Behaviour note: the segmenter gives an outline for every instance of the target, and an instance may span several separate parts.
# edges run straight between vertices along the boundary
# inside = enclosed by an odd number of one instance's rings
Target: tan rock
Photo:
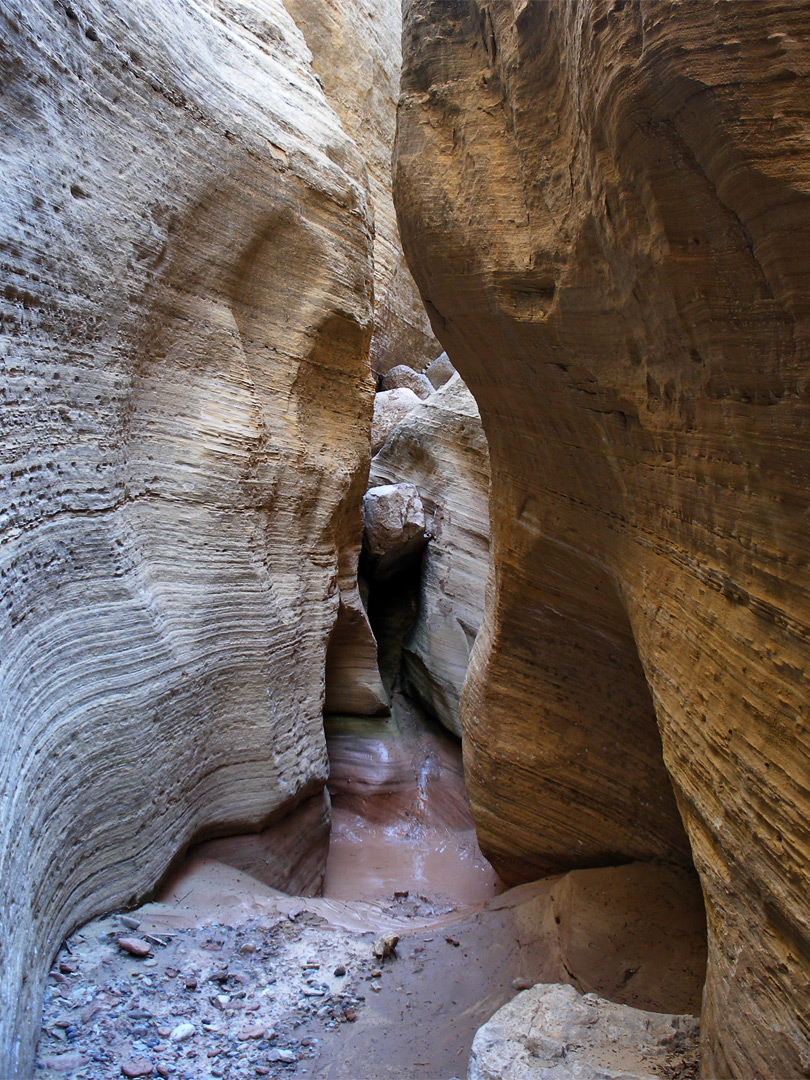
[[[3,612],[0,634],[0,795],[3,807],[0,888],[0,1076],[30,1077],[44,975],[60,941],[91,914],[133,902],[153,888],[175,855],[196,837],[255,827],[321,789],[328,769],[321,721],[326,650],[344,589],[351,600],[359,548],[373,387],[366,354],[371,326],[371,223],[363,162],[315,80],[304,40],[279,0],[203,6],[180,0],[145,6],[126,0],[70,7],[29,0],[22,15],[0,11],[4,57],[0,216],[2,222],[3,418],[0,427],[0,566]]]
[[[403,645],[404,674],[407,691],[454,733],[461,736],[460,698],[472,647],[483,617],[489,550],[489,525],[488,506],[489,466],[487,445],[474,399],[458,374],[400,422],[371,464],[370,484],[411,483],[419,490],[431,537],[423,562],[419,609],[416,623]]]
[[[376,394],[374,405],[371,445],[372,454],[377,453],[400,421],[413,409],[419,405],[420,399],[412,390],[406,387],[383,391]]]
[[[355,141],[366,163],[375,224],[374,251],[375,320],[370,349],[372,367],[380,374],[403,362],[421,371],[440,350],[402,252],[392,197],[391,156],[394,136],[401,56],[401,0],[285,0],[285,5],[303,33],[312,52],[314,68],[322,82],[326,97],[340,118],[349,136]]]
[[[514,3],[454,5],[415,0],[408,7],[396,171],[398,209],[405,251],[445,347],[480,403],[492,464],[493,589],[464,692],[468,779],[483,848],[510,879],[547,868],[637,857],[686,857],[667,777],[671,777],[708,904],[709,966],[703,1010],[703,1068],[705,1076],[796,1076],[810,1068],[810,974],[807,893],[810,744],[805,716],[810,665],[810,579],[806,554],[808,447],[808,261],[810,125],[803,74],[810,69],[810,15],[804,4],[691,2],[675,5],[579,0],[566,4]]]
[[[436,390],[450,380],[455,372],[455,369],[446,352],[442,352],[438,357],[429,364],[424,373]]]

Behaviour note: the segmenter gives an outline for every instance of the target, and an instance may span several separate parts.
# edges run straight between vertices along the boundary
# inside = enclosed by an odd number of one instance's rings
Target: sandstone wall
[[[402,252],[391,192],[391,157],[394,138],[401,58],[401,0],[285,0],[285,5],[304,35],[313,55],[313,65],[329,101],[341,119],[347,133],[356,142],[366,163],[375,223],[374,258],[375,316],[370,352],[373,370],[382,373],[403,362],[421,371],[441,352]]]
[[[0,788],[3,808],[0,856],[0,1076],[29,1076],[44,973],[61,938],[89,916],[142,897],[191,838],[260,827],[321,787],[328,772],[321,718],[326,645],[339,605],[338,577],[353,604],[373,389],[366,356],[371,324],[372,230],[363,162],[316,82],[303,38],[278,0],[53,3],[31,0],[0,10],[0,168],[2,368],[0,579]]]
[[[655,720],[708,905],[709,965],[703,1013],[703,1070],[708,1077],[800,1076],[810,1067],[810,923],[807,904],[809,594],[808,556],[808,232],[810,228],[810,15],[805,5],[770,2],[563,0],[557,3],[412,1],[408,4],[395,188],[405,251],[441,341],[479,402],[491,452],[494,589],[474,655],[464,703],[468,774],[483,847],[512,879],[527,853],[529,870],[644,852],[678,858],[684,851],[656,751]]]

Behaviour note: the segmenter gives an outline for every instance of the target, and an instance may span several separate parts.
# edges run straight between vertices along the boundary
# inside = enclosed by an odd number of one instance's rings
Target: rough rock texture
[[[420,398],[410,389],[405,387],[382,391],[375,395],[371,444],[372,453],[376,453],[383,445],[393,430],[403,417],[420,403]]]
[[[0,10],[0,152],[3,294],[0,570],[0,793],[3,809],[0,860],[0,1076],[28,1076],[44,971],[65,933],[92,915],[145,894],[190,839],[228,830],[250,830],[322,786],[328,769],[321,719],[326,644],[338,610],[340,581],[353,601],[373,390],[366,354],[371,322],[371,226],[362,161],[312,75],[307,47],[279,0],[239,2],[91,0],[76,5],[30,0]]]
[[[456,376],[400,422],[371,464],[371,484],[389,484],[410,481],[420,493],[431,537],[423,562],[418,617],[403,647],[405,687],[417,700],[455,734],[461,736],[460,697],[474,640],[483,618],[489,550],[489,522],[488,507],[489,465],[487,445],[474,399],[460,377]]]
[[[384,580],[402,569],[404,564],[411,561],[421,553],[427,541],[425,512],[419,492],[411,482],[371,487],[364,497],[363,504],[365,526],[363,545],[369,572],[378,580]]]
[[[412,390],[423,401],[432,394],[435,388],[426,375],[403,364],[395,366],[382,376],[380,388],[383,391],[405,387]]]
[[[638,852],[676,857],[684,852],[656,745],[655,718],[707,901],[710,954],[703,1017],[703,1067],[708,1077],[799,1076],[810,1067],[810,923],[807,906],[810,629],[808,395],[810,191],[810,9],[774,2],[571,0],[562,4],[413,1],[408,7],[396,184],[403,244],[439,336],[480,404],[492,461],[493,591],[464,694],[468,777],[484,850],[512,880],[528,852],[528,871]]]
[[[572,986],[554,984],[534,986],[503,1007],[475,1035],[468,1071],[468,1080],[619,1080],[652,1080],[656,1077],[672,1077],[672,1066],[681,1066],[676,1075],[684,1076],[684,1058],[695,1060],[700,1026],[694,1016],[648,1012],[617,1004],[593,994],[581,996]]]
[[[362,154],[367,167],[375,223],[374,260],[375,317],[370,352],[373,369],[381,373],[403,362],[421,371],[440,350],[402,252],[391,192],[391,157],[394,134],[401,59],[401,0],[285,0],[285,5],[303,33],[313,56],[313,64],[329,101]]]

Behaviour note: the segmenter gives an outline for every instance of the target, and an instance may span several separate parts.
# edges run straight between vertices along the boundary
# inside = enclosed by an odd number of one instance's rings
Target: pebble
[[[152,1061],[147,1058],[133,1058],[125,1061],[121,1063],[121,1070],[124,1076],[128,1078],[134,1078],[147,1077],[153,1075],[154,1069]]]
[[[168,1065],[164,1063],[159,1063],[156,1068],[158,1074],[163,1077],[168,1077],[171,1071]]]
[[[69,1071],[80,1068],[89,1063],[90,1059],[88,1056],[79,1052],[72,1052],[53,1056],[45,1058],[44,1063],[45,1067],[57,1071]]]
[[[187,1023],[177,1025],[171,1032],[170,1035],[171,1040],[175,1042],[184,1042],[196,1034],[196,1030],[193,1024]]]
[[[278,1048],[271,1048],[267,1054],[267,1060],[271,1062],[277,1062],[291,1064],[297,1061],[296,1055],[290,1050]]]
[[[137,930],[141,924],[139,919],[126,915],[120,915],[119,918],[120,923],[126,928],[132,930]]]
[[[65,975],[76,973],[78,970],[78,965],[75,961],[69,960],[61,960],[59,967],[60,972]]]
[[[381,960],[394,955],[399,941],[399,935],[391,932],[383,935],[375,940],[373,947],[373,954]]]
[[[117,943],[120,948],[132,955],[138,957],[147,957],[151,951],[152,947],[150,943],[140,938],[120,938]]]
[[[267,1028],[263,1025],[256,1024],[242,1029],[238,1036],[239,1041],[244,1041],[263,1038],[266,1034]]]
[[[333,974],[337,977],[341,977],[346,975],[346,970],[345,966],[341,964],[337,966],[334,970]]]

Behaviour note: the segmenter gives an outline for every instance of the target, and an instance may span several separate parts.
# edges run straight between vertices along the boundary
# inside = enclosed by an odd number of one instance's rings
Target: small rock
[[[394,899],[407,899],[409,896],[409,890],[395,890],[393,895]]]
[[[254,943],[246,942],[241,945],[239,949],[240,953],[245,954],[252,954],[257,951],[257,947]]]
[[[79,1052],[70,1052],[64,1054],[56,1055],[45,1058],[44,1064],[47,1069],[63,1072],[80,1068],[89,1063],[90,1059],[87,1055]]]
[[[379,993],[382,989],[382,984],[375,982],[371,982],[370,987],[373,991]]]
[[[395,955],[397,945],[399,941],[399,937],[396,933],[389,932],[376,939],[373,945],[373,952],[375,956],[382,960]]]
[[[238,1041],[244,1041],[263,1038],[266,1034],[267,1028],[263,1025],[256,1024],[242,1029],[238,1036]]]
[[[158,962],[155,958],[149,958],[144,961],[144,967],[153,967],[157,966]]]
[[[460,944],[460,942],[450,936],[446,936],[445,939],[446,942],[455,947],[458,947]]]
[[[168,1065],[164,1063],[157,1063],[156,1070],[159,1075],[164,1078],[169,1076],[171,1071]]]
[[[512,980],[511,986],[513,990],[520,991],[530,989],[535,985],[533,981],[525,978],[516,978]]]
[[[333,974],[337,977],[342,977],[346,975],[346,969],[344,965],[338,965],[334,970]]]
[[[373,969],[370,974],[371,974],[371,978],[378,978],[382,975],[382,971],[379,969]]]
[[[165,1026],[159,1026],[157,1029],[157,1034],[162,1038],[168,1038],[171,1034],[172,1028]]]
[[[351,1022],[355,1022],[357,1018],[357,1014],[355,1010],[351,1008],[344,1007],[343,1013],[346,1021]]]
[[[198,983],[197,979],[193,977],[188,977],[185,981],[185,988],[188,990],[193,990],[197,989]]]
[[[137,957],[147,957],[151,951],[151,947],[150,943],[142,939],[136,938],[120,938],[117,943],[120,948],[130,954]]]
[[[278,1062],[290,1064],[295,1063],[297,1059],[296,1055],[290,1050],[279,1048],[271,1048],[267,1053],[267,1060],[271,1062]]]
[[[171,1031],[170,1036],[171,1040],[175,1042],[184,1042],[196,1034],[196,1030],[193,1024],[187,1023],[183,1023],[178,1025]]]
[[[124,1076],[131,1078],[147,1077],[153,1075],[154,1069],[152,1061],[147,1058],[135,1058],[121,1062],[121,1070]]]
[[[126,928],[132,930],[137,930],[141,924],[139,919],[126,915],[120,915],[119,918],[120,923]]]
[[[78,964],[72,960],[61,960],[59,967],[60,972],[65,975],[76,973],[78,970]]]
[[[261,1076],[265,1076],[270,1074],[270,1070],[267,1066],[257,1065],[254,1070],[257,1075]]]

